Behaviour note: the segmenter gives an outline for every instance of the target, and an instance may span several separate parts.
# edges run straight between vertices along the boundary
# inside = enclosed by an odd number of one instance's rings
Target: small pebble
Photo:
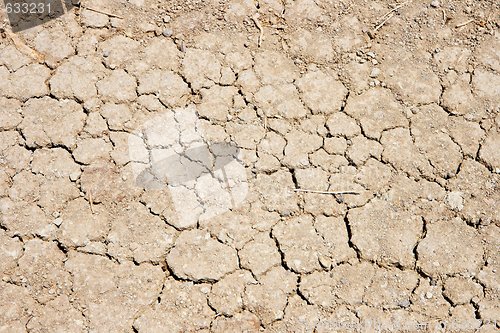
[[[371,79],[372,78],[375,78],[379,76],[381,72],[382,71],[378,68],[373,68],[370,74]]]
[[[446,202],[451,209],[455,211],[461,211],[464,207],[464,205],[463,192],[454,191],[447,194],[446,198]]]
[[[425,296],[426,296],[427,299],[431,299],[433,296],[434,295],[430,292],[427,292]]]
[[[104,56],[102,57],[109,57],[110,53],[110,51],[108,50],[104,50],[102,55]]]
[[[331,260],[328,257],[322,256],[319,257],[319,262],[322,267],[326,269],[328,269],[330,268],[332,264]]]
[[[163,22],[165,23],[169,23],[171,21],[171,17],[169,15],[165,15],[163,18]]]
[[[173,35],[173,33],[172,29],[167,28],[165,29],[164,29],[162,33],[164,35],[162,36],[169,37]]]
[[[58,218],[54,220],[53,223],[57,226],[59,227],[62,223],[63,222],[62,218]]]
[[[152,32],[154,32],[155,31],[157,27],[153,24],[149,23],[144,23],[140,25],[141,30],[145,33]]]
[[[440,2],[437,0],[433,0],[430,5],[435,8],[441,7],[440,6]]]
[[[410,306],[411,304],[409,300],[405,300],[401,301],[398,305],[404,308],[406,308]]]

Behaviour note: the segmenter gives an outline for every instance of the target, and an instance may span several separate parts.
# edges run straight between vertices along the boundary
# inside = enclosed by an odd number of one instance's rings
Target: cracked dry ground
[[[500,42],[497,26],[498,8],[488,1],[407,2],[370,38],[368,34],[391,8],[390,1],[260,0],[258,7],[251,1],[176,1],[169,3],[142,1],[104,3],[87,1],[87,5],[120,15],[121,19],[81,8],[46,24],[18,34],[19,39],[2,38],[0,51],[0,332],[333,332],[408,331],[499,332],[500,138],[499,130]],[[232,142],[241,149],[249,186],[248,197],[238,208],[192,225],[175,223],[175,211],[167,190],[137,188],[126,141],[137,128],[162,112],[180,114],[186,109],[195,110],[208,141]],[[335,195],[293,192],[295,188],[323,191],[351,190],[359,194]],[[256,21],[263,27],[262,45],[258,47],[259,31]],[[472,17],[474,22],[455,28]]]

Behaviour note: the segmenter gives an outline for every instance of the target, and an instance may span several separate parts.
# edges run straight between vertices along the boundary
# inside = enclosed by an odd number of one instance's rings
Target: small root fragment
[[[457,28],[457,29],[465,26],[469,24],[474,22],[475,20],[473,19],[471,19],[467,21],[456,25],[455,28]]]
[[[261,43],[262,45],[264,31],[262,25],[258,19],[259,15],[257,12],[256,14],[252,16],[252,19],[256,26],[258,28],[260,32],[258,42],[258,47],[261,47]]]
[[[294,189],[295,192],[313,193],[320,194],[329,194],[333,195],[340,194],[360,194],[360,192],[354,191],[323,191],[304,189]]]
[[[90,206],[90,207],[92,214],[95,214],[93,207],[93,202],[92,193],[90,189],[88,193],[88,198]]]

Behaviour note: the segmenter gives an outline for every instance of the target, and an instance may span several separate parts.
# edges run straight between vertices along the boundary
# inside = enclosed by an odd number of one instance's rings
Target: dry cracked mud
[[[499,4],[488,0],[367,1],[299,0],[127,0],[107,1],[85,0],[61,17],[14,35],[3,15],[0,45],[0,332],[483,332],[498,332],[500,325],[500,64]],[[189,170],[167,187],[159,180],[167,158],[170,178]],[[197,141],[206,143],[204,150],[193,146]]]

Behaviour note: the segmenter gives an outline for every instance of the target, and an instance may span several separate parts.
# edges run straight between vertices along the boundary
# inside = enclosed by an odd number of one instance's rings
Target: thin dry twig
[[[321,191],[305,189],[294,189],[295,192],[315,193],[318,194],[330,194],[334,195],[339,194],[360,194],[359,192],[353,191]]]
[[[383,19],[387,16],[391,14],[404,6],[410,2],[411,1],[407,1],[398,5],[397,5],[385,14],[378,19],[378,20],[382,20]]]
[[[376,32],[377,31],[396,14],[392,13],[389,16],[378,25],[374,28],[373,32]]]
[[[260,32],[258,42],[258,47],[260,47],[262,43],[264,31],[262,25],[258,19],[259,15],[257,12],[256,14],[252,16],[252,19],[256,26],[259,30]]]
[[[108,12],[97,9],[90,7],[86,7],[86,6],[82,8],[99,13],[104,14],[108,16],[117,18],[122,19],[123,19],[123,17],[119,15],[110,13]]]
[[[380,23],[374,28],[373,33],[374,33],[377,31],[391,19],[395,14],[394,12],[403,7],[411,1],[407,1],[405,2],[400,4],[396,6],[378,19],[383,21]]]
[[[467,25],[475,21],[474,19],[471,19],[467,21],[456,25],[455,28],[457,28],[457,29]]]
[[[5,29],[7,30],[4,31],[7,36],[12,42],[18,51],[25,54],[26,55],[39,62],[40,63],[44,61],[45,56],[41,53],[35,50],[30,47],[17,35],[9,30]]]

